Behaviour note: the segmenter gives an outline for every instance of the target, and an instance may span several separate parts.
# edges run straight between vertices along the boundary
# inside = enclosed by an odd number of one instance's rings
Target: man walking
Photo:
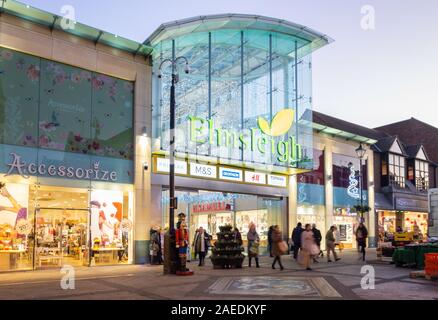
[[[332,262],[332,260],[330,260],[330,250],[331,252],[332,250],[335,261],[339,261],[341,259],[339,258],[338,258],[336,253],[335,250],[335,242],[336,240],[334,234],[335,230],[335,226],[331,226],[326,235],[326,240],[327,258],[327,262]]]
[[[318,263],[317,257],[322,256],[322,257],[324,256],[320,246],[321,244],[322,236],[320,230],[316,228],[316,223],[312,224],[312,228],[313,236],[315,240],[315,242],[318,247],[320,251],[318,255],[313,258],[313,261],[316,263]]]
[[[293,231],[292,233],[293,249],[293,256],[295,260],[297,259],[299,250],[301,246],[301,237],[303,230],[301,222],[299,222],[296,227]]]

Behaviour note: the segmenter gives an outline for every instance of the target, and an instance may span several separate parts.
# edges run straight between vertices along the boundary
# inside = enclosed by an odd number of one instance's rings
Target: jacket
[[[322,238],[321,232],[317,228],[313,228],[312,231],[314,236],[315,242],[318,246],[320,245]]]
[[[272,233],[272,254],[275,256],[280,256],[282,253],[279,247],[280,242],[282,242],[282,235],[280,231],[276,230],[275,229]]]
[[[335,242],[335,240],[336,240],[334,235],[334,231],[330,230],[329,230],[326,235],[326,241],[329,242]]]
[[[368,236],[368,232],[366,228],[366,227],[359,228],[361,227],[359,227],[356,231],[356,238],[358,241],[361,240],[365,240]]]
[[[294,245],[300,247],[301,245],[301,236],[304,229],[300,227],[295,227],[292,233],[292,240],[294,243]]]
[[[208,252],[208,249],[210,245],[210,235],[206,232],[203,233],[204,237],[204,251],[202,251],[201,235],[202,234],[198,232],[196,235],[195,239],[194,244],[195,253],[204,252]]]

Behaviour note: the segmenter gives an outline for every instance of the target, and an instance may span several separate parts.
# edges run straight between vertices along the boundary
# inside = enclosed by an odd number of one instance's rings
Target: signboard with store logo
[[[286,188],[288,184],[288,176],[280,174],[269,174],[261,172],[236,168],[227,167],[219,165],[203,164],[180,160],[175,160],[175,175],[217,180],[240,183],[262,185],[281,188]],[[167,174],[169,173],[169,159],[157,156],[154,156],[153,167],[154,173]]]

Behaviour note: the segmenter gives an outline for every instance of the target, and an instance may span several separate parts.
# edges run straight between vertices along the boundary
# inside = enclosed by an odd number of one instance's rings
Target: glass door
[[[70,209],[36,208],[35,220],[36,240],[34,250],[34,268],[41,269],[41,268],[60,267],[64,265],[78,266],[89,265],[89,210],[83,209]]]

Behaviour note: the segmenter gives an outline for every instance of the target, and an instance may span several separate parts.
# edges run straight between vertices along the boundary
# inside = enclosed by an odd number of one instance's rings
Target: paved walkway
[[[248,268],[228,270],[214,270],[207,257],[205,267],[198,267],[195,262],[190,263],[190,268],[195,271],[195,275],[189,277],[163,276],[161,266],[120,266],[85,268],[76,268],[75,273],[75,290],[61,290],[60,281],[63,276],[58,269],[10,273],[0,273],[0,299],[145,299],[227,299],[231,300],[242,299],[366,299],[410,299],[438,299],[438,282],[421,279],[409,279],[411,269],[397,268],[390,264],[378,262],[374,251],[370,250],[367,264],[357,260],[357,252],[351,251],[341,253],[342,261],[328,264],[323,258],[320,263],[313,265],[313,271],[306,271],[289,256],[283,256],[284,271],[271,269],[272,258],[261,257],[261,268]],[[363,265],[372,266],[375,272],[375,289],[363,290],[361,284]]]

